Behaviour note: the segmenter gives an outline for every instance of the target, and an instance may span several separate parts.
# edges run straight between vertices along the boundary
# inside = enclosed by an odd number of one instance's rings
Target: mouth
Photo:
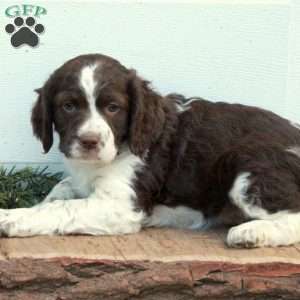
[[[101,161],[101,149],[98,148],[100,147],[96,147],[88,149],[85,148],[80,146],[78,143],[74,143],[71,147],[66,149],[68,151],[62,151],[67,158],[75,160],[88,161]]]
[[[92,149],[90,150],[81,150],[80,153],[80,158],[83,160],[93,160],[93,161],[97,160],[101,160],[100,154],[98,149]]]
[[[117,151],[109,151],[109,153],[107,153],[106,149],[102,149],[102,150],[97,148],[88,150],[87,149],[83,149],[80,147],[75,147],[67,154],[69,155],[64,155],[69,159],[78,161],[78,162],[91,164],[92,163],[99,165],[107,165],[111,163],[115,158],[117,155]]]

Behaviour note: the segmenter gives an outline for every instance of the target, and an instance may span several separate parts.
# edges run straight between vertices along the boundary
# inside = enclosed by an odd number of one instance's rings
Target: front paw
[[[4,209],[6,210],[1,209],[0,212],[0,236],[5,236],[9,237],[16,236],[25,236],[24,233],[24,226],[22,226],[24,223],[24,218],[26,215],[26,209]]]
[[[5,237],[9,237],[16,236],[17,228],[17,221],[10,220],[12,219],[8,217],[5,218],[1,218],[0,221],[0,236]]]
[[[0,220],[3,218],[7,217],[7,215],[8,217],[11,211],[10,209],[0,209]]]

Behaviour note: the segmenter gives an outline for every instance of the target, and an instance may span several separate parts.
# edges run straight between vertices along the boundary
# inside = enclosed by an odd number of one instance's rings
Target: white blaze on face
[[[117,151],[115,144],[114,135],[110,127],[102,115],[98,111],[96,107],[96,100],[95,93],[97,85],[98,84],[96,80],[94,75],[96,68],[101,67],[97,64],[85,66],[81,71],[79,78],[79,84],[85,95],[89,108],[89,116],[79,128],[78,131],[78,136],[80,136],[87,133],[91,133],[100,136],[100,143],[99,150],[97,154],[97,158],[104,163],[109,163],[116,157]],[[73,146],[71,152],[73,157],[80,158],[81,155],[80,150],[81,149],[77,141]]]

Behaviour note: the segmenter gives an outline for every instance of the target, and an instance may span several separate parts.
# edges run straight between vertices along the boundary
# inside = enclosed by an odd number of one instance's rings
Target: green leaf
[[[8,208],[29,207],[34,205],[38,203],[43,200],[53,187],[55,185],[62,179],[62,173],[55,173],[53,174],[47,171],[48,168],[26,168],[18,170],[14,167],[9,170],[4,168],[0,167],[0,208]]]

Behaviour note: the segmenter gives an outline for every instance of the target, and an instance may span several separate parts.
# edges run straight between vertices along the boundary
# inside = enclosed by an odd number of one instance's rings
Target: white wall
[[[26,46],[16,49],[10,45],[8,35],[2,30],[11,20],[3,14],[6,7],[12,5],[12,1],[0,1],[0,38],[0,162],[7,164],[49,164],[59,169],[59,153],[53,149],[48,155],[42,155],[40,145],[32,136],[29,120],[30,109],[36,97],[33,89],[41,86],[51,72],[67,59],[80,54],[98,52],[116,57],[127,66],[136,68],[145,78],[152,80],[154,86],[163,93],[176,91],[191,96],[199,96],[216,101],[220,100],[255,105],[269,109],[300,122],[300,0],[240,1],[229,0],[217,1],[122,1],[106,1],[39,1],[38,4],[45,7],[49,13],[38,20],[47,28],[41,39],[40,47],[34,48]]]
[[[286,104],[287,102],[286,111],[286,116],[291,119],[300,121],[300,0],[293,0],[293,4],[290,16],[289,37],[289,48],[288,67],[288,71],[286,93]]]

